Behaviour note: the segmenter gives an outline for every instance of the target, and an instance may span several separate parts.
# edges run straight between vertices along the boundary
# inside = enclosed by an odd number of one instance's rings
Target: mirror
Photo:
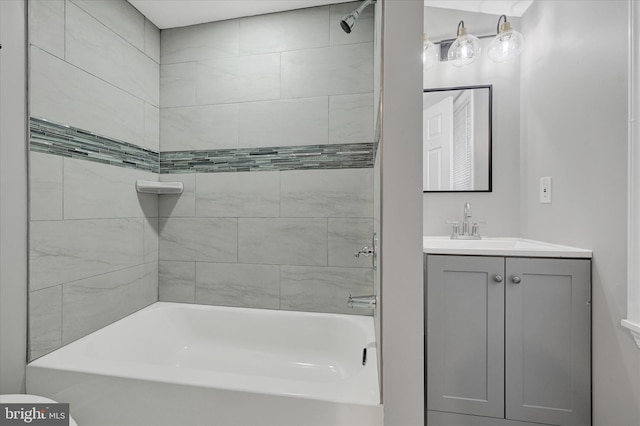
[[[492,120],[492,85],[426,89],[423,94],[423,192],[491,192],[492,183],[491,172]]]

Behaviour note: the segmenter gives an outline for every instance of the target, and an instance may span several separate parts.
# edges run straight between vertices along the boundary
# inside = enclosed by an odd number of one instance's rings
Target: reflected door
[[[437,103],[429,107],[423,111],[423,139],[424,143],[423,156],[423,170],[427,171],[423,174],[423,191],[446,190],[451,187],[450,174],[451,176],[451,150],[453,139],[453,98],[450,96]]]

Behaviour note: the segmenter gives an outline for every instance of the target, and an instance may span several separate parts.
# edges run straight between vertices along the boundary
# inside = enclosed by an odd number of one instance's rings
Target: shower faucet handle
[[[359,250],[354,253],[355,258],[359,258],[361,254],[362,255],[366,257],[373,256],[374,254],[375,253],[373,248],[368,246],[364,246]]]

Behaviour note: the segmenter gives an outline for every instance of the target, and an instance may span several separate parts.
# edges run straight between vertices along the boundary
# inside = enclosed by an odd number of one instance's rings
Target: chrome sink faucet
[[[451,239],[464,239],[471,240],[480,239],[478,222],[469,222],[472,216],[470,203],[466,202],[464,205],[463,219],[462,224],[462,232],[461,232],[457,222],[452,222],[450,221],[446,223],[453,224]]]
[[[463,219],[462,226],[462,235],[469,235],[469,220],[472,216],[470,203],[466,202],[464,205]]]

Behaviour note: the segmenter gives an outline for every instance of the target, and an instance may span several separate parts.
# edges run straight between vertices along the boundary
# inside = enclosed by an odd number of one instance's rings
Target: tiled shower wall
[[[372,292],[371,259],[353,257],[354,250],[370,242],[373,225],[371,152],[373,137],[372,64],[372,14],[365,12],[350,37],[338,28],[339,17],[351,10],[354,4],[323,7],[164,31],[163,67],[160,73],[160,31],[124,0],[30,0],[30,113],[32,117],[30,168],[30,359],[34,359],[152,303],[158,298],[158,268],[161,300],[329,312],[368,313],[346,309],[346,295]],[[183,180],[186,192],[179,196],[138,195],[134,189],[135,180]],[[210,168],[203,159],[217,163]],[[234,169],[234,173],[210,173]]]
[[[104,154],[92,154],[79,148],[73,156],[47,146],[46,139],[37,153],[32,142],[30,162],[30,358],[34,359],[131,313],[157,300],[158,207],[157,196],[136,194],[134,184],[137,179],[158,180],[158,175],[129,164],[127,168],[86,160],[81,157],[103,158]],[[159,30],[124,0],[30,0],[30,115],[122,141],[156,153],[159,149]]]
[[[374,291],[371,258],[354,258],[355,250],[370,243],[373,230],[373,163],[364,168],[303,170],[202,173],[187,168],[160,176],[164,180],[177,180],[185,183],[185,192],[179,196],[160,196],[159,300],[222,305],[327,312],[368,313],[347,308],[346,301],[348,294],[370,294]],[[357,7],[357,2],[224,21],[161,31],[161,151],[206,150],[373,143],[373,8],[367,8],[350,36],[339,28],[340,17]]]

